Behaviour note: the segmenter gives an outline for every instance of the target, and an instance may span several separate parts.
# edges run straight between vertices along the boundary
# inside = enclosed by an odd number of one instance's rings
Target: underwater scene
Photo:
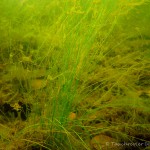
[[[0,0],[0,150],[150,150],[150,0]]]

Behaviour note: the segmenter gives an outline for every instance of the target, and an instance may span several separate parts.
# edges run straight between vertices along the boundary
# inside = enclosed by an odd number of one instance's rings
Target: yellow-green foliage
[[[149,0],[49,0],[0,0],[0,58],[2,65],[0,65],[2,72],[2,87],[1,91],[2,95],[2,103],[7,102],[15,103],[17,101],[21,100],[32,103],[33,107],[32,115],[26,124],[16,129],[14,134],[11,135],[12,130],[10,125],[8,134],[3,124],[2,141],[0,145],[6,149],[13,149],[15,144],[20,142],[20,147],[31,147],[27,143],[48,147],[50,149],[91,149],[84,142],[84,137],[109,132],[108,134],[113,134],[113,129],[116,133],[117,137],[127,139],[124,135],[131,127],[121,126],[122,122],[133,125],[142,126],[144,131],[145,127],[142,123],[148,124],[148,117],[141,118],[142,115],[146,116],[148,112],[147,98],[141,96],[144,90],[149,91],[149,61],[149,28],[148,20],[149,16],[147,13],[145,20],[141,14],[146,14],[141,8],[146,8],[148,14],[149,6]],[[92,124],[96,119],[102,122],[102,127],[96,127]],[[69,119],[70,113],[74,114],[74,119]],[[77,141],[77,145],[72,145],[73,141]],[[112,125],[109,124],[109,120],[112,120]],[[138,121],[139,117],[143,121]],[[106,124],[106,129],[104,130]]]

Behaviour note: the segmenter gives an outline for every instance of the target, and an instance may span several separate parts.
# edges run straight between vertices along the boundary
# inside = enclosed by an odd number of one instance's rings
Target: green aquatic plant
[[[30,115],[25,122],[16,119],[14,122],[4,122],[2,117],[1,130],[1,135],[2,142],[0,142],[1,147],[5,149],[13,149],[17,142],[18,144],[16,149],[21,149],[25,147],[27,149],[41,148],[50,149],[95,149],[102,146],[100,142],[96,145],[90,144],[90,139],[97,139],[93,136],[109,138],[107,136],[117,139],[119,142],[132,140],[138,138],[148,140],[146,133],[149,130],[146,125],[149,121],[148,114],[148,109],[143,100],[138,92],[144,89],[147,96],[149,84],[147,84],[149,68],[148,52],[149,48],[149,40],[145,34],[147,30],[140,24],[135,24],[130,22],[135,16],[135,10],[140,11],[140,8],[149,6],[148,0],[135,0],[131,1],[121,0],[57,0],[45,1],[23,0],[0,0],[0,48],[1,52],[0,57],[1,63],[0,68],[2,71],[2,86],[1,90],[2,96],[1,104],[8,102],[12,105],[20,101],[27,104],[30,103],[33,105]],[[141,125],[143,134],[140,138],[135,129]],[[74,117],[70,119],[72,113]],[[146,89],[143,88],[147,85]]]

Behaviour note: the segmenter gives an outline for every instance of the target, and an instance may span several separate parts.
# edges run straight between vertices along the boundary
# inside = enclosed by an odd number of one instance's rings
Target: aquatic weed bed
[[[0,145],[1,149],[19,150],[24,149],[32,150],[49,149],[66,150],[70,149],[77,150],[124,149],[149,149],[150,130],[149,126],[150,118],[149,106],[150,94],[150,62],[149,64],[150,35],[148,29],[148,15],[142,20],[142,16],[149,7],[148,1],[138,1],[128,2],[119,0],[106,2],[107,1],[73,1],[69,0],[65,1],[29,1],[10,1],[2,0],[0,3],[1,10],[0,17],[0,33],[1,64],[0,67],[1,73],[0,124]],[[137,13],[141,21],[138,21]]]

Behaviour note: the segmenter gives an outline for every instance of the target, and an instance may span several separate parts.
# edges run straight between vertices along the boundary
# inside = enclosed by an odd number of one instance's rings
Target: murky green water
[[[150,131],[149,127],[150,119],[149,104],[150,96],[150,29],[150,2],[142,0],[81,0],[13,0],[0,0],[0,7],[0,78],[0,150],[25,150],[47,150],[51,149],[64,150],[99,150],[112,149],[117,150],[132,149],[149,150]]]

